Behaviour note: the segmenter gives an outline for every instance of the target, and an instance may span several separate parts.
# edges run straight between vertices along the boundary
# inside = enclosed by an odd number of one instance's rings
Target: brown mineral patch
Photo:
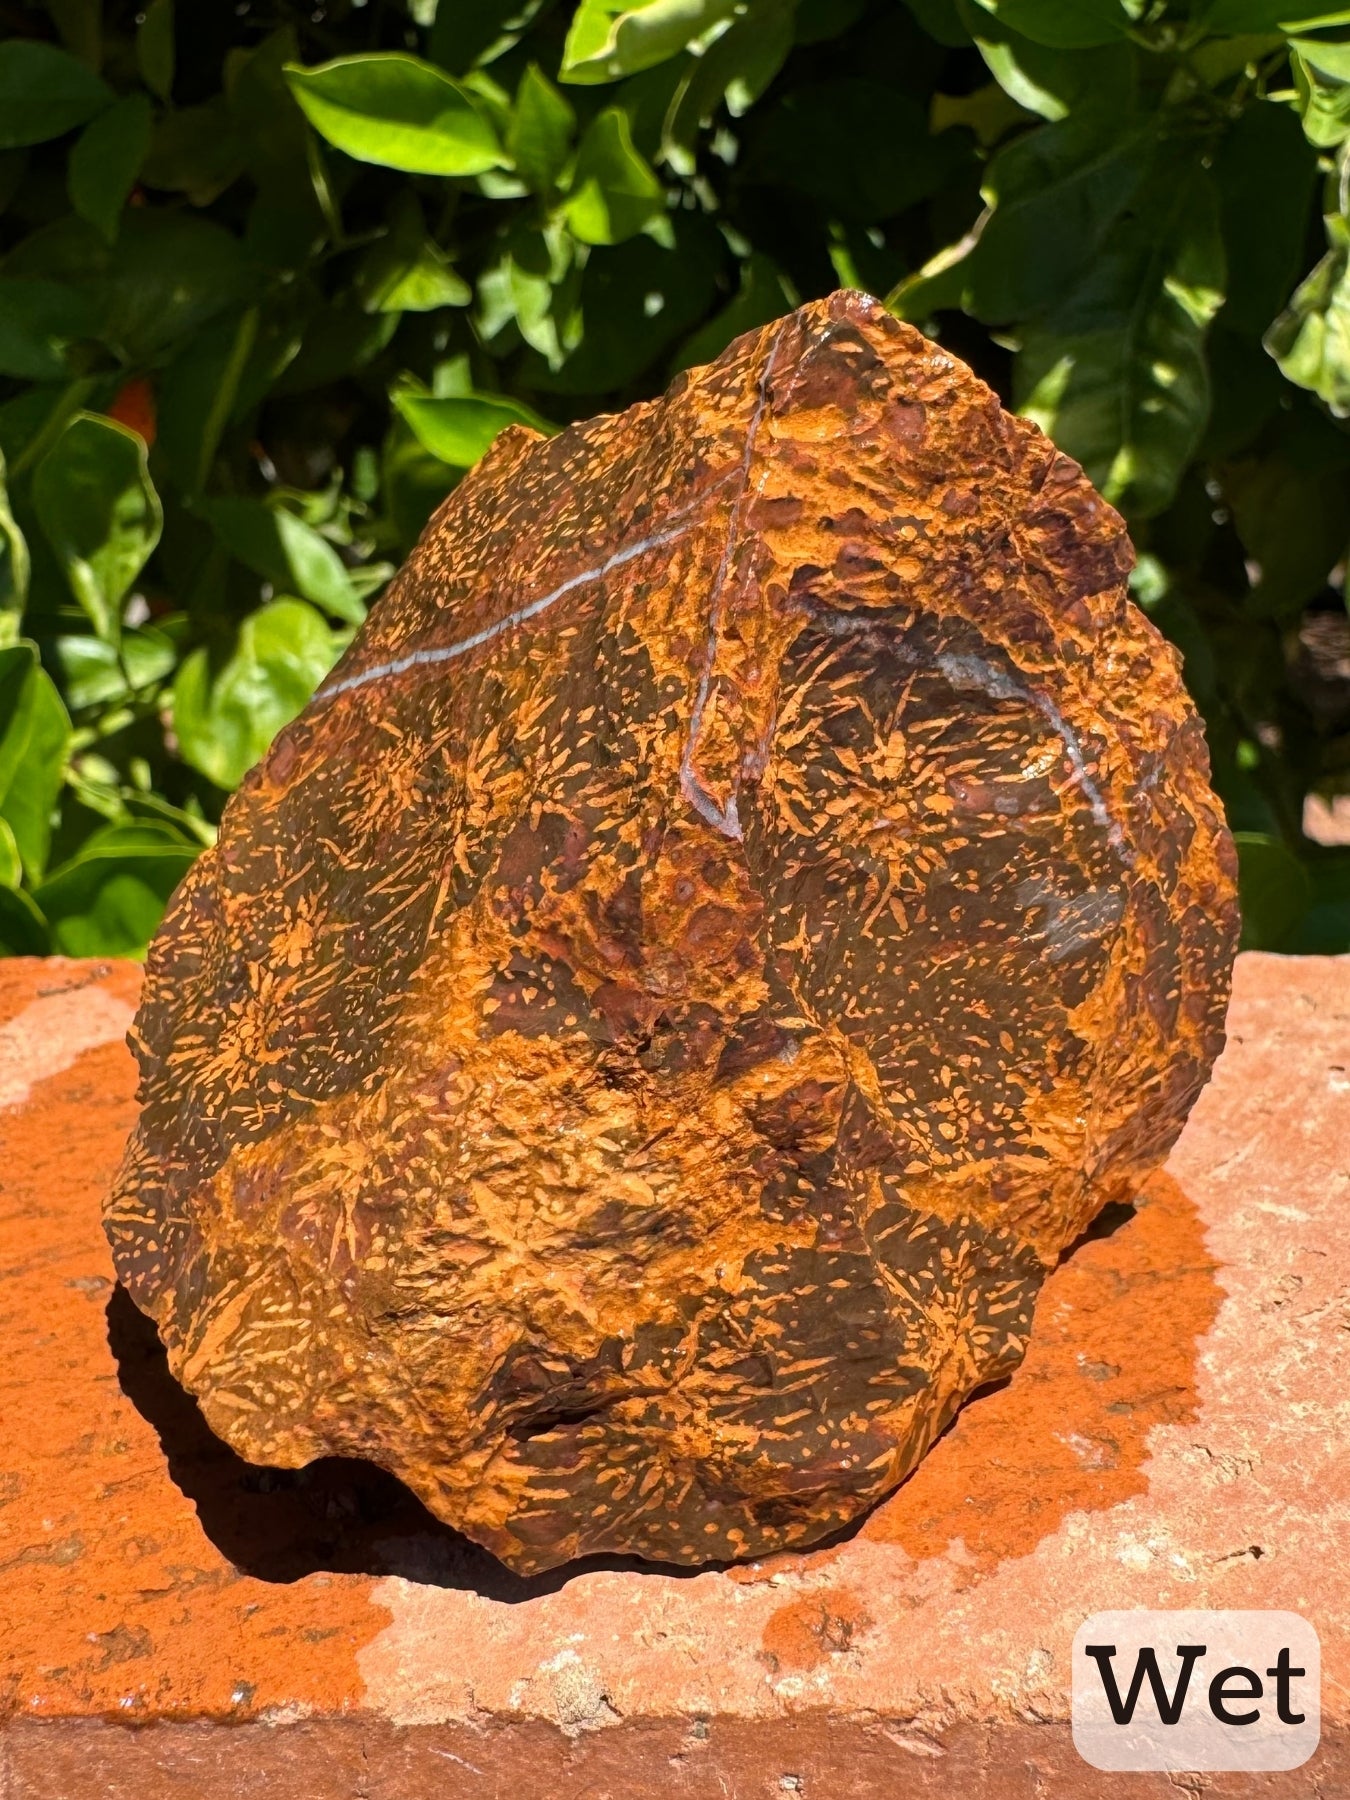
[[[859,1595],[844,1586],[819,1591],[781,1606],[766,1622],[762,1639],[762,1656],[776,1672],[811,1669],[852,1648],[873,1624]]]
[[[1009,1382],[966,1409],[908,1482],[870,1517],[863,1535],[899,1545],[916,1558],[940,1555],[957,1539],[980,1566],[1027,1553],[1072,1511],[1102,1511],[1146,1490],[1150,1431],[1194,1418],[1197,1344],[1211,1328],[1223,1297],[1195,1207],[1173,1179],[1160,1172],[1145,1185],[1134,1217],[1109,1236],[1084,1242],[1045,1282],[1026,1359]]]

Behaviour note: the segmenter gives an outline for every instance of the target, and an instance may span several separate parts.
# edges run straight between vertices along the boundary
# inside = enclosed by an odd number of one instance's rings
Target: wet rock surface
[[[295,1468],[327,1454],[367,1457],[400,1475],[433,1512],[526,1573],[600,1550],[696,1564],[815,1541],[847,1524],[905,1476],[968,1394],[1018,1363],[1044,1271],[1107,1203],[1125,1201],[1168,1151],[1218,1051],[1236,930],[1231,854],[1174,654],[1126,600],[1127,537],[1079,471],[951,358],[859,295],[837,295],[745,338],[655,402],[545,439],[513,429],[453,494],[329,682],[228,805],[219,840],[180,888],[151,956],[136,1031],[143,1112],[105,1218],[119,1274],[217,1433],[250,1461]]]

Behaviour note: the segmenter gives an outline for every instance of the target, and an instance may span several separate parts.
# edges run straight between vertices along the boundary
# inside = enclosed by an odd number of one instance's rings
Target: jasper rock
[[[106,1219],[118,1270],[215,1430],[249,1460],[295,1467],[329,1452],[370,1458],[400,1475],[434,1512],[524,1572],[599,1550],[692,1564],[805,1544],[850,1522],[905,1476],[967,1395],[1020,1360],[1043,1272],[1108,1201],[1126,1199],[1171,1146],[1219,1048],[1236,927],[1232,848],[1208,784],[1205,745],[1172,651],[1126,598],[1127,535],[1078,469],[950,356],[858,294],[838,294],[742,339],[657,401],[544,438],[514,427],[448,499],[328,683],[227,805],[219,838],[180,887],[151,953],[136,1031],[144,1110]]]

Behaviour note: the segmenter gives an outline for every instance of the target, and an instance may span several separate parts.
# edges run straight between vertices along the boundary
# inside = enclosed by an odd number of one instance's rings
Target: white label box
[[[1072,1653],[1072,1729],[1075,1746],[1086,1762],[1103,1771],[1277,1771],[1298,1768],[1314,1753],[1320,1738],[1320,1644],[1314,1627],[1298,1613],[1279,1610],[1104,1611],[1089,1618],[1076,1633]]]

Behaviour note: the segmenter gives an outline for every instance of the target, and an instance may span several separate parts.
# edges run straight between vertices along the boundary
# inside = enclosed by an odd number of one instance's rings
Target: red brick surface
[[[911,1480],[849,1539],[824,1550],[694,1576],[607,1565],[522,1582],[435,1522],[393,1481],[361,1466],[331,1462],[297,1474],[250,1469],[215,1441],[167,1374],[152,1333],[113,1284],[98,1208],[133,1114],[131,1060],[122,1043],[139,982],[130,965],[0,962],[0,1707],[0,1798],[87,1796],[517,1796],[930,1795],[965,1800],[1062,1795],[1350,1795],[1350,1481],[1343,1469],[1350,1399],[1350,959],[1240,960],[1228,1049],[1169,1166],[1131,1216],[1107,1218],[1046,1283],[1031,1352],[1011,1384],[972,1403]],[[1102,1776],[1077,1762],[1067,1728],[1068,1645],[1082,1617],[1111,1606],[1291,1607],[1314,1621],[1324,1645],[1323,1748],[1305,1769],[1279,1776]]]

